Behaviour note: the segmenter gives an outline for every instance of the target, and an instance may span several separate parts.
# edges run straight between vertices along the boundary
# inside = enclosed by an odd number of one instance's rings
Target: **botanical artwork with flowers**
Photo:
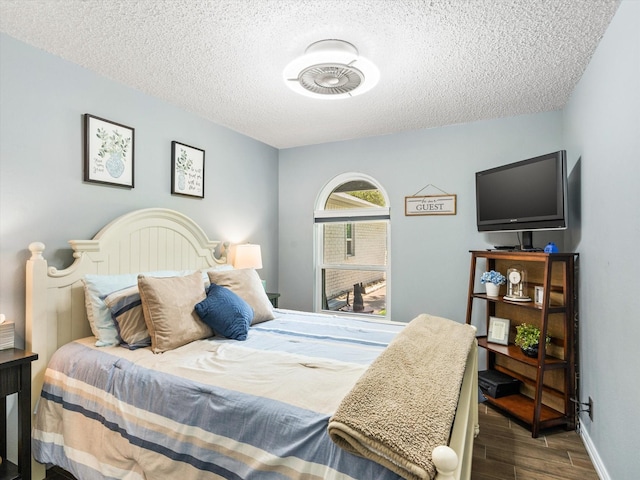
[[[107,184],[132,188],[134,187],[134,129],[130,127],[85,113],[84,118],[85,137],[84,166],[84,181]]]
[[[172,166],[171,193],[174,194],[204,198],[204,150],[174,141],[172,143]]]

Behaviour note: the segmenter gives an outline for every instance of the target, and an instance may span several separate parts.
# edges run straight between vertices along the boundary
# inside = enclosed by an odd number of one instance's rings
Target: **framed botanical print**
[[[134,128],[88,114],[84,114],[84,181],[130,188],[134,188]]]
[[[172,141],[171,148],[172,169],[171,174],[171,193],[173,194],[204,198],[204,168],[205,152],[201,149],[174,141]]]

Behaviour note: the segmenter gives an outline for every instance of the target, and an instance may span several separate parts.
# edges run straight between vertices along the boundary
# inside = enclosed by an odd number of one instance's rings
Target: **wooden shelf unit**
[[[578,255],[574,253],[555,253],[508,251],[472,251],[466,322],[471,323],[474,303],[484,304],[487,332],[490,316],[510,319],[509,344],[504,345],[488,342],[486,336],[478,337],[478,345],[487,351],[487,368],[505,373],[521,381],[520,393],[499,398],[487,397],[487,401],[530,426],[533,437],[537,437],[542,429],[564,424],[568,430],[575,427],[576,415],[575,406],[572,400],[576,393],[575,342],[577,329],[576,312],[575,266]],[[478,259],[484,260],[485,271],[496,270],[506,276],[507,269],[516,265],[527,272],[527,288],[526,295],[534,299],[535,286],[544,287],[543,303],[507,301],[503,297],[506,293],[506,285],[502,285],[499,297],[489,297],[483,292],[475,291],[478,271]],[[524,323],[534,324],[540,328],[542,338],[548,334],[552,339],[546,349],[540,348],[537,358],[526,357],[514,343],[517,325]]]

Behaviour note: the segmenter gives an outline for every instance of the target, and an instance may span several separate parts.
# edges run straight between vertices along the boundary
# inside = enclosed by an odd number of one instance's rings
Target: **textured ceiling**
[[[0,30],[18,39],[277,148],[322,143],[558,109],[565,105],[619,4],[614,0],[171,0],[0,0]],[[304,97],[289,90],[282,79],[283,68],[316,40],[334,38],[349,41],[380,68],[380,82],[371,92],[351,98],[330,101]]]

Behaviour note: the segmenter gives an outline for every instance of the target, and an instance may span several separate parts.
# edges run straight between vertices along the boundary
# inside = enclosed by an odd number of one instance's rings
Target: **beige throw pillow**
[[[208,271],[210,282],[229,289],[235,293],[248,303],[254,311],[254,316],[251,325],[269,320],[274,319],[273,308],[271,303],[267,296],[261,281],[257,273],[254,269],[235,269],[237,270],[219,271]]]
[[[201,272],[197,271],[191,275],[178,277],[158,278],[149,277],[142,275],[138,275],[138,285],[145,321],[151,340],[152,352],[161,353],[178,347],[199,339],[207,338],[213,335],[211,328],[199,319],[194,306],[206,298]]]

